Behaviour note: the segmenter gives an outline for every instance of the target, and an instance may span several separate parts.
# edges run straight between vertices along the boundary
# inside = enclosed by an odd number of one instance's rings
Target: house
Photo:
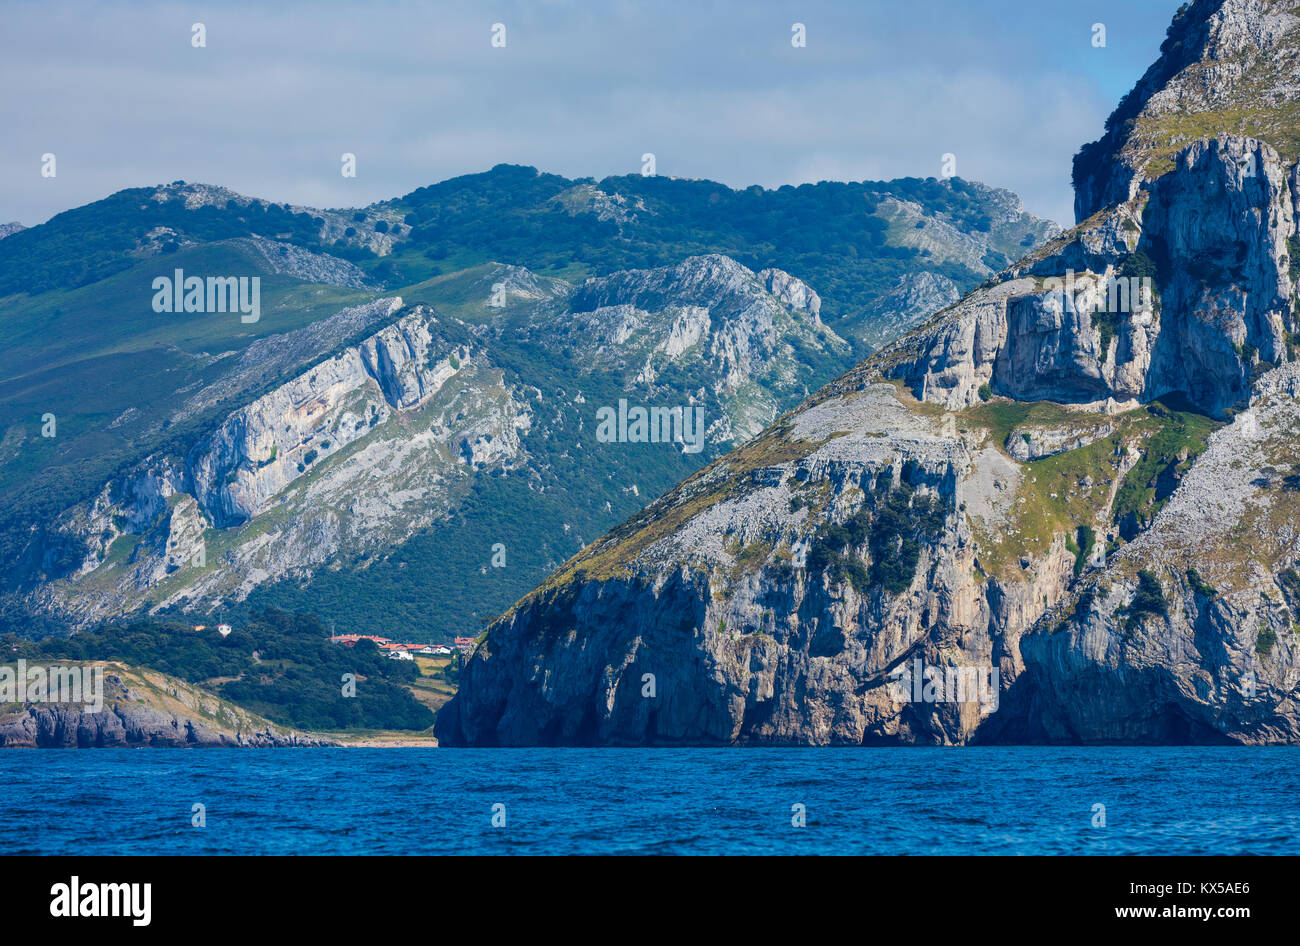
[[[456,637],[454,640],[454,645],[464,653],[470,653],[474,648],[476,643],[476,639],[472,637]]]
[[[341,644],[348,647],[353,647],[358,641],[363,639],[372,641],[381,648],[392,643],[390,639],[372,635],[345,634],[334,636],[327,639],[331,642]]]

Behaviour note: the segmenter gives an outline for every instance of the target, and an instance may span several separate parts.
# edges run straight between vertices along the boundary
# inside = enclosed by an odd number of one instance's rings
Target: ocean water
[[[438,750],[410,749],[0,751],[0,817],[11,854],[287,854],[356,855],[499,854],[1300,854],[1300,748],[1003,748]],[[191,825],[195,804],[204,805],[206,827]],[[1094,827],[1098,805],[1104,805],[1105,827]],[[801,804],[807,825],[793,826]]]

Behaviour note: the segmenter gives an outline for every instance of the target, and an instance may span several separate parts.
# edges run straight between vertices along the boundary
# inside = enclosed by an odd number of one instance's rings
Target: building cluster
[[[213,626],[216,631],[223,637],[228,636],[232,630],[232,625],[225,623],[221,623]],[[208,629],[209,625],[194,625],[192,629],[196,632],[200,632]]]
[[[369,640],[374,642],[381,652],[387,655],[390,659],[411,660],[418,654],[428,656],[448,656],[457,650],[467,654],[473,647],[475,638],[456,638],[454,645],[395,642],[388,638],[374,635],[350,634],[343,634],[330,637],[329,641],[348,647],[353,647],[360,640]]]

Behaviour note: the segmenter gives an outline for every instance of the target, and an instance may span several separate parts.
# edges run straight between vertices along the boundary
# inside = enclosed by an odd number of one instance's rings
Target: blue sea
[[[10,854],[307,854],[332,855],[548,854],[1300,854],[1300,748],[1000,748],[729,749],[556,749],[56,750],[0,752],[0,816]],[[196,804],[202,806],[205,826],[192,826]]]

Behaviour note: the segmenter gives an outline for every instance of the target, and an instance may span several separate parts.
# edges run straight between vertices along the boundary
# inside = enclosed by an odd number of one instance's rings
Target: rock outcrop
[[[330,741],[281,727],[206,692],[161,673],[109,663],[104,666],[104,705],[97,711],[75,704],[55,703],[0,706],[0,748],[102,748],[315,747],[336,745]]]
[[[1163,56],[1076,165],[1082,222],[821,391],[747,445],[713,463],[623,526],[591,545],[487,629],[436,727],[443,745],[962,743],[981,741],[1294,743],[1300,740],[1300,534],[1297,530],[1300,300],[1297,290],[1296,120],[1283,122],[1293,86],[1299,0],[1196,2],[1179,14]],[[1262,90],[1274,125],[1248,136],[1223,117],[1242,89]],[[1199,132],[1155,153],[1149,116],[1199,118]]]
[[[954,311],[888,350],[889,372],[905,380],[919,398],[956,410],[976,404],[982,388],[1016,399],[1083,403],[1111,411],[1179,391],[1216,415],[1244,400],[1258,367],[1286,360],[1286,333],[1295,291],[1288,244],[1297,229],[1290,180],[1293,172],[1267,144],[1231,135],[1192,143],[1178,155],[1176,167],[1130,201],[1111,210],[1010,269],[1004,281],[971,294]]]
[[[1105,136],[1081,149],[1073,165],[1078,223],[1111,206],[1127,201],[1170,168],[1173,156],[1198,138],[1224,131],[1272,141],[1290,162],[1297,160],[1295,131],[1300,95],[1300,14],[1288,0],[1195,0],[1182,6],[1172,21],[1159,58],[1122,101],[1107,122]]]
[[[511,265],[493,264],[465,280],[464,294],[476,301],[463,320],[393,297],[347,308],[289,333],[257,340],[235,358],[212,358],[223,370],[211,381],[188,391],[169,421],[180,428],[207,414],[217,416],[180,452],[157,453],[102,486],[96,498],[64,512],[57,524],[59,536],[81,551],[67,573],[26,592],[25,606],[78,627],[138,608],[205,609],[242,600],[270,582],[308,579],[330,566],[371,562],[453,514],[462,498],[488,477],[518,476],[539,492],[547,487],[547,452],[555,440],[581,451],[596,409],[582,395],[586,384],[641,403],[698,406],[706,420],[705,443],[713,455],[761,430],[848,357],[849,345],[820,320],[818,295],[801,281],[775,268],[758,274],[724,256],[711,255],[652,270],[625,271],[574,285]],[[542,376],[492,362],[503,337],[554,362],[571,363],[578,391],[557,390]]]

